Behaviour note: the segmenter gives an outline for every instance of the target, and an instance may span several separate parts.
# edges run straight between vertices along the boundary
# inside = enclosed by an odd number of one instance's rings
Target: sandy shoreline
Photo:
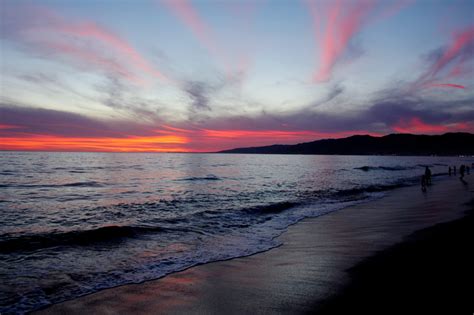
[[[439,224],[416,232],[410,235],[402,242],[369,257],[348,270],[350,281],[338,294],[320,304],[315,306],[311,313],[323,315],[328,314],[344,314],[348,313],[363,314],[472,314],[474,310],[474,304],[472,284],[474,280],[474,258],[472,254],[472,249],[474,237],[474,198],[469,204],[470,209],[465,216],[459,219]]]
[[[344,209],[317,218],[304,220],[288,229],[280,238],[284,245],[272,250],[252,256],[198,266],[155,280],[136,285],[127,285],[102,291],[49,307],[39,312],[45,314],[76,314],[90,312],[102,314],[131,313],[236,313],[299,313],[310,312],[336,294],[350,282],[348,269],[377,252],[401,242],[403,238],[418,230],[463,217],[468,208],[465,204],[473,198],[472,187],[463,184],[455,177],[444,180],[436,180],[424,195],[418,186],[397,189],[384,198]],[[472,177],[466,180],[472,182]]]

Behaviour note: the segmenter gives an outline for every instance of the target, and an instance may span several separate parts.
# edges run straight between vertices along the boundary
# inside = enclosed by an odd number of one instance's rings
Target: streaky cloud
[[[196,7],[188,0],[158,0],[158,3],[163,3],[192,33],[203,47],[209,52],[212,57],[216,58],[218,63],[223,66],[228,80],[233,80],[237,77],[242,78],[243,74],[247,73],[251,63],[247,52],[236,58],[237,62],[232,61],[229,55],[229,51],[224,48],[218,41],[214,30],[199,13]],[[247,5],[240,5],[236,7],[245,23],[238,27],[247,30],[245,37],[250,32],[249,28],[258,6],[250,3]]]
[[[472,58],[473,49],[472,45],[474,42],[474,24],[454,34],[450,45],[444,52],[442,56],[438,59],[429,71],[428,74],[430,78],[434,77],[444,68],[457,59],[456,67],[462,65],[468,55]]]
[[[192,108],[196,110],[210,110],[209,101],[210,94],[212,87],[202,82],[193,81],[185,82],[185,85],[183,89],[188,95],[192,101]]]
[[[211,27],[207,24],[189,0],[161,0],[160,2],[164,3],[179,19],[182,22],[188,27],[203,46],[227,68],[229,68],[225,60],[222,50],[218,45]]]
[[[428,86],[433,87],[445,87],[461,89],[465,89],[466,87],[462,85],[458,84],[446,83],[439,83],[437,84],[431,84]]]
[[[472,103],[474,99],[470,98],[456,103],[452,108],[439,109],[445,107],[444,102],[427,99],[387,95],[370,101],[364,109],[355,109],[337,113],[320,111],[316,110],[311,106],[298,111],[281,114],[263,113],[252,117],[240,116],[222,117],[205,121],[205,128],[216,130],[275,130],[290,131],[307,130],[323,134],[359,133],[374,134],[384,134],[397,132],[396,128],[400,126],[400,121],[409,118],[415,117],[427,125],[440,126],[449,131],[474,131],[474,110],[457,110]],[[414,134],[426,131],[421,124],[410,124],[410,129]],[[200,128],[199,124],[193,127]]]
[[[90,20],[72,20],[68,17],[63,17],[57,12],[45,6],[22,5],[12,6],[7,4],[4,8],[5,12],[1,35],[10,40],[25,45],[26,50],[42,54],[46,58],[58,57],[82,68],[93,69],[97,68],[108,73],[118,76],[141,86],[147,82],[147,75],[167,81],[166,77],[152,66],[131,44],[114,32]]]
[[[319,37],[319,46],[321,49],[319,67],[313,78],[315,82],[321,82],[328,81],[331,77],[334,68],[346,50],[351,39],[354,35],[358,33],[374,6],[373,1],[361,1],[345,3],[339,0],[330,3],[326,13],[326,24],[324,29]],[[314,19],[319,18],[315,15],[316,9],[312,6],[310,6]],[[314,25],[318,25],[319,21],[314,21]]]
[[[57,135],[68,137],[121,137],[132,134],[138,136],[145,136],[149,134],[150,128],[138,123],[127,121],[107,121],[93,118],[75,113],[42,108],[22,107],[15,104],[0,104],[0,124],[8,125],[15,121],[15,130],[10,130],[9,134],[15,133],[15,135],[30,134]]]
[[[313,21],[313,26],[316,40],[320,49],[318,66],[313,76],[313,82],[318,83],[325,82],[331,79],[335,68],[339,64],[343,57],[350,49],[350,43],[353,37],[357,35],[367,24],[382,20],[389,18],[414,2],[410,0],[404,0],[396,1],[383,9],[376,12],[377,2],[373,0],[349,1],[336,0],[331,2],[326,3],[326,10],[323,9],[322,3],[318,3],[314,0],[306,0],[305,2],[308,8]],[[379,14],[373,17],[374,12]]]
[[[468,60],[473,60],[474,56],[474,25],[470,25],[459,31],[453,33],[450,43],[445,47],[437,49],[430,54],[429,60],[431,63],[426,71],[421,74],[413,86],[415,89],[433,86],[441,86],[457,88],[465,88],[457,84],[452,84],[436,83],[442,80],[446,80],[461,77],[467,74],[470,75],[472,72],[464,66]]]
[[[470,127],[469,123],[463,122],[445,125],[434,124],[430,124],[425,122],[418,117],[412,117],[408,118],[402,118],[395,124],[390,127],[394,130],[399,133],[414,133],[431,134],[435,134],[449,132],[463,131],[467,129],[472,128],[472,123]]]
[[[390,18],[395,15],[399,13],[402,10],[412,5],[417,1],[415,0],[397,0],[390,2],[388,1],[384,1],[385,6],[381,8],[379,12],[377,12],[377,14],[373,19],[374,22],[384,20]]]
[[[215,151],[240,146],[258,146],[278,143],[286,144],[310,141],[323,138],[338,138],[358,134],[381,135],[396,132],[425,133],[436,133],[450,131],[474,131],[474,110],[455,110],[464,104],[472,104],[472,99],[466,99],[452,110],[440,111],[427,105],[433,105],[431,100],[396,98],[387,100],[374,101],[371,106],[363,110],[356,110],[337,113],[320,112],[309,109],[283,114],[271,114],[263,112],[255,117],[243,116],[213,117],[202,121],[196,120],[177,122],[171,124],[157,119],[153,122],[122,120],[101,120],[68,112],[36,108],[21,107],[5,104],[0,104],[0,150],[15,150],[102,151],[165,152],[188,151],[200,152]]]

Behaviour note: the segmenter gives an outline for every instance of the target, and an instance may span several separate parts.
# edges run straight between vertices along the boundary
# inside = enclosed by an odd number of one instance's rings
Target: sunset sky
[[[411,133],[434,134],[459,131],[474,132],[474,0],[321,1],[301,0],[116,0],[50,0],[34,1],[0,0],[0,150],[107,151],[212,151],[245,146],[304,142],[324,138],[337,138],[355,134],[385,135],[391,133]]]

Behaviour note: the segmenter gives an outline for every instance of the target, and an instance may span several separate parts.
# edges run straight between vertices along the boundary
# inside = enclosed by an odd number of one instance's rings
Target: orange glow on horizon
[[[49,150],[54,151],[89,151],[98,152],[102,151],[111,152],[186,152],[190,150],[182,146],[189,141],[186,137],[171,135],[160,136],[138,137],[132,136],[124,138],[113,138],[109,137],[97,138],[82,138],[46,135],[31,135],[27,137],[0,137],[0,150],[7,150],[45,151]]]
[[[350,131],[326,133],[307,130],[295,131],[271,130],[223,130],[201,129],[192,130],[167,126],[162,126],[163,130],[154,130],[159,135],[143,136],[109,137],[70,137],[58,135],[30,134],[16,132],[0,135],[0,150],[41,151],[80,151],[103,152],[210,152],[246,146],[260,146],[276,144],[292,144],[311,141],[324,138],[339,138],[357,134],[370,134],[376,136],[381,135],[364,131]]]

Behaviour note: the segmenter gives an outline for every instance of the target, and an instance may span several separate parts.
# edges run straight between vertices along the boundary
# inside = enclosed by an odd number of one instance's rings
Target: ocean
[[[0,314],[23,313],[55,303],[115,286],[154,279],[198,264],[255,254],[281,245],[277,238],[291,225],[307,217],[316,217],[358,203],[381,197],[396,187],[419,184],[425,166],[429,166],[436,178],[446,176],[448,165],[472,164],[473,158],[435,157],[267,155],[119,153],[57,153],[35,152],[0,152]]]

